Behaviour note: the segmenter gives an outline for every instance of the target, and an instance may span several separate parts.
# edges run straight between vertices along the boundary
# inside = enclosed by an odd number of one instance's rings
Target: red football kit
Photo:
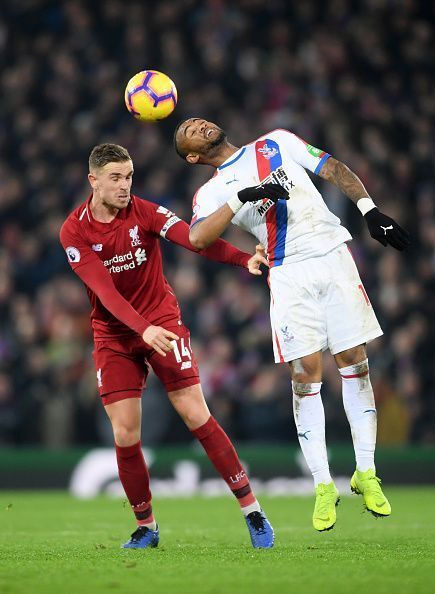
[[[60,239],[72,268],[85,284],[92,307],[91,320],[94,336],[95,349],[93,354],[100,394],[105,405],[129,396],[138,397],[142,391],[150,365],[167,389],[171,391],[199,383],[198,367],[190,346],[190,333],[183,324],[177,299],[163,272],[160,242],[161,237],[213,260],[246,267],[250,257],[221,239],[200,252],[189,243],[189,226],[166,208],[133,195],[127,208],[119,211],[112,223],[102,223],[93,218],[90,207],[91,196],[70,214],[61,228]],[[162,326],[178,335],[180,340],[174,341],[174,350],[163,357],[143,341],[142,334],[151,325]]]

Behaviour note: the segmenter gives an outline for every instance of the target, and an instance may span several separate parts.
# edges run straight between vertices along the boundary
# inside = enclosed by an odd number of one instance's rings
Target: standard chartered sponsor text
[[[131,269],[133,269],[140,265],[147,260],[145,249],[139,248],[133,253],[130,249],[130,251],[124,254],[117,254],[110,259],[103,261],[104,266],[108,268],[110,274],[117,273]]]

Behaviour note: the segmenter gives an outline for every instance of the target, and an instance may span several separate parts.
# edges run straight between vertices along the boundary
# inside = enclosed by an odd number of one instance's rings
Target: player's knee
[[[137,443],[140,439],[140,427],[135,427],[123,424],[118,424],[120,425],[113,426],[113,430],[115,442],[118,446],[125,447],[133,445]]]
[[[313,356],[309,356],[290,362],[289,366],[292,379],[294,383],[305,384],[321,381],[322,367],[321,357]]]
[[[367,355],[365,345],[361,345],[348,349],[336,355],[336,359],[339,367],[346,367],[351,365],[355,365],[364,361],[367,359]]]

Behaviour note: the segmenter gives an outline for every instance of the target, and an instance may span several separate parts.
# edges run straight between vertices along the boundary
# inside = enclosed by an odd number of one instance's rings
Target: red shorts
[[[127,397],[140,397],[142,391],[145,386],[150,366],[169,392],[177,390],[200,383],[198,366],[190,345],[190,332],[185,326],[181,325],[166,328],[179,336],[172,351],[166,353],[166,357],[159,354],[145,343],[139,335],[120,339],[95,341],[95,348],[93,352],[94,365],[97,372],[98,389],[104,405],[110,404]]]

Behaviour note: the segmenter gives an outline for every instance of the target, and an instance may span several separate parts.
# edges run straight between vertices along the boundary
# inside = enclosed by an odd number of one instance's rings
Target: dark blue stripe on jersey
[[[287,229],[288,218],[287,207],[287,200],[281,199],[277,201],[275,209],[276,219],[276,234],[275,245],[273,253],[273,266],[278,266],[282,264],[285,254],[285,248]],[[266,143],[269,149],[276,150],[276,154],[269,159],[271,171],[274,171],[282,165],[282,158],[278,143],[270,139],[266,139]]]
[[[317,176],[326,161],[331,155],[329,154],[325,154],[319,162],[314,172]]]
[[[232,160],[231,161],[220,166],[217,168],[220,170],[229,166],[236,162],[239,158],[240,159],[246,150],[246,147],[243,147],[239,154]]]

